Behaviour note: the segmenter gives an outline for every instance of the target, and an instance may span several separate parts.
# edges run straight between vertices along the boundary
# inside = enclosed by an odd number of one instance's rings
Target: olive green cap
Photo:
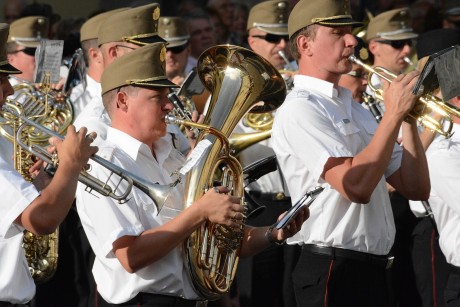
[[[185,22],[182,18],[178,17],[160,17],[158,31],[160,36],[165,39],[168,43],[168,48],[173,47],[181,46],[187,44],[191,36],[188,34]]]
[[[332,27],[345,26],[360,26],[363,24],[354,20],[351,15],[350,3],[349,0],[300,0],[294,7],[289,17],[288,24],[288,29],[290,37],[298,31],[308,26],[315,24]]]
[[[7,57],[6,45],[8,37],[9,31],[9,25],[5,23],[0,23],[0,73],[7,74],[18,74],[22,73],[22,72],[11,65],[9,63]]]
[[[167,79],[165,65],[166,55],[166,43],[153,43],[139,48],[117,59],[113,62],[105,69],[101,78],[102,94],[114,89],[125,86],[160,87],[179,87]]]
[[[247,30],[252,28],[256,28],[268,33],[278,35],[287,35],[288,31],[289,5],[288,1],[273,0],[265,1],[253,6],[249,13],[247,25]]]
[[[11,23],[9,33],[8,42],[13,42],[19,45],[27,47],[35,48],[39,46],[41,40],[47,38],[48,28],[49,22],[47,18],[42,16],[31,16],[27,17],[21,18]]]
[[[120,8],[98,14],[87,20],[82,26],[80,30],[80,42],[87,41],[85,40],[97,39],[98,37],[99,30],[101,25],[106,19],[114,14],[125,10],[129,8]]]
[[[160,11],[159,4],[155,3],[125,10],[114,14],[101,24],[98,36],[98,45],[100,45],[111,42],[122,42],[122,41],[135,44],[141,46],[156,42],[165,42],[158,34],[158,22],[160,15]]]
[[[376,16],[370,20],[365,38],[366,41],[368,42],[373,39],[396,40],[403,40],[415,38],[419,35],[414,33],[411,25],[412,23],[410,13],[408,8],[401,8],[384,12]]]

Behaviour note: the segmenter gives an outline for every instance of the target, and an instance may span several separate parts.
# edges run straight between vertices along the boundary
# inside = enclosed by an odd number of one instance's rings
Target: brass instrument
[[[50,75],[45,72],[43,82],[37,87],[30,83],[21,83],[14,86],[14,89],[17,94],[14,99],[8,98],[5,104],[5,107],[24,117],[35,121],[56,131],[62,132],[70,125],[73,120],[73,110],[69,100],[64,103],[58,102],[57,99],[50,90]],[[24,230],[23,245],[30,272],[36,283],[43,283],[49,280],[54,274],[57,268],[58,252],[58,242],[59,233],[58,228],[53,234],[38,236]],[[33,165],[32,154],[26,151],[17,143],[16,136],[18,135],[29,144],[44,145],[48,143],[48,138],[32,130],[19,129],[19,123],[16,117],[8,112],[0,112],[1,119],[0,124],[0,134],[13,144],[14,167],[26,181],[32,182],[32,177],[28,169]]]
[[[121,204],[127,202],[130,193],[133,187],[136,187],[152,199],[155,203],[158,212],[160,211],[170,191],[180,182],[179,178],[169,185],[161,185],[156,183],[152,183],[131,173],[112,163],[96,155],[90,158],[91,160],[112,172],[105,182],[91,175],[86,171],[82,171],[79,177],[79,181],[87,186],[86,192],[96,191],[101,195],[113,198]],[[12,116],[16,116],[22,123],[19,128],[16,138],[19,146],[28,152],[41,159],[47,163],[57,167],[59,162],[55,154],[51,154],[44,148],[35,144],[30,145],[23,142],[21,138],[23,131],[36,130],[35,133],[39,133],[43,136],[54,137],[64,140],[63,136],[27,118],[8,108],[3,107],[3,112],[9,113]],[[113,189],[108,183],[114,174],[120,178]],[[122,182],[126,182],[126,188],[117,193],[118,189],[122,184]]]
[[[244,191],[242,166],[231,154],[227,138],[247,111],[259,113],[272,111],[281,105],[286,94],[286,89],[284,81],[278,71],[267,61],[250,50],[236,46],[228,45],[213,46],[202,53],[198,61],[198,73],[202,82],[211,94],[209,106],[203,125],[182,121],[178,122],[203,129],[197,137],[198,142],[205,139],[211,141],[211,146],[205,149],[201,157],[185,176],[184,206],[189,206],[202,196],[208,189],[213,187],[215,180],[229,189],[231,195],[241,197],[241,205],[245,205],[243,195]],[[228,292],[235,275],[238,259],[238,253],[244,229],[231,230],[221,225],[205,222],[184,243],[189,273],[197,291],[206,299],[215,299]],[[264,102],[255,106],[256,102]]]
[[[415,109],[409,112],[409,116],[417,120],[422,126],[438,133],[449,139],[452,134],[453,122],[451,117],[454,116],[460,118],[460,109],[448,103],[429,93],[421,96],[418,101],[424,105],[424,109],[428,108],[432,111],[437,113],[442,116],[441,122],[436,120],[430,116],[424,114],[426,110],[423,110],[422,114],[418,113]],[[374,68],[364,63],[353,55],[349,57],[350,61],[361,66],[369,72],[368,79],[368,85],[374,92],[377,98],[383,101],[383,91],[374,87],[371,82],[373,74],[375,74],[390,83],[391,83],[393,79],[397,77],[396,75],[387,70],[382,67],[376,67]]]

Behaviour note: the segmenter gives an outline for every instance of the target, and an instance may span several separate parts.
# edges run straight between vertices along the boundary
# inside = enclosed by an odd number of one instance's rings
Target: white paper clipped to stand
[[[204,139],[197,144],[187,159],[187,160],[185,164],[180,170],[180,174],[184,175],[188,172],[189,172],[191,168],[197,164],[197,163],[202,157],[206,149],[212,144],[209,140],[205,139]]]

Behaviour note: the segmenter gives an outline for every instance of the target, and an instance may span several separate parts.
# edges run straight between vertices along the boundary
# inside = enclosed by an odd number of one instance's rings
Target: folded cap
[[[166,52],[166,43],[153,43],[139,48],[117,59],[105,69],[101,78],[102,94],[117,88],[130,85],[148,87],[179,87],[166,78],[165,66]]]
[[[287,1],[274,0],[272,1],[265,1],[253,6],[249,13],[247,25],[247,30],[252,28],[256,28],[268,33],[278,35],[288,35],[288,29],[289,5]]]
[[[82,26],[80,30],[80,42],[86,41],[87,40],[96,39],[98,38],[99,30],[101,25],[106,19],[114,14],[125,10],[129,8],[120,8],[98,14],[87,20]]]
[[[363,24],[354,20],[351,15],[350,3],[349,0],[300,0],[293,9],[289,17],[288,24],[288,31],[290,37],[298,31],[305,27],[313,24],[317,24],[331,27],[338,26],[359,26]]]
[[[365,39],[368,43],[372,39],[397,40],[403,40],[416,38],[418,34],[413,32],[412,25],[411,27],[412,22],[409,10],[408,8],[401,8],[387,11],[376,16],[370,20],[367,31]]]
[[[9,25],[5,23],[0,23],[0,73],[7,74],[18,74],[22,73],[22,72],[11,65],[9,63],[7,58],[6,43],[8,38],[9,30]]]
[[[114,14],[101,24],[98,36],[98,44],[99,46],[105,43],[122,41],[132,43],[141,46],[156,42],[166,42],[158,34],[158,20],[160,16],[160,11],[159,4],[155,3],[125,10]]]
[[[460,1],[458,0],[447,0],[443,3],[445,3],[444,8],[444,15],[451,16],[460,15]]]
[[[21,18],[11,23],[9,33],[8,42],[13,42],[19,45],[27,47],[35,48],[39,46],[41,40],[47,38],[48,28],[49,23],[47,18],[42,16],[31,16],[27,17]]]
[[[438,29],[426,32],[422,34],[418,37],[416,47],[417,55],[418,59],[422,59],[423,57],[428,56],[441,51],[449,47],[460,44],[460,31],[455,29],[449,29]]]
[[[190,38],[190,36],[187,31],[185,23],[183,19],[179,17],[160,17],[158,31],[160,36],[165,39],[168,43],[168,48],[173,47],[181,46],[187,44]]]

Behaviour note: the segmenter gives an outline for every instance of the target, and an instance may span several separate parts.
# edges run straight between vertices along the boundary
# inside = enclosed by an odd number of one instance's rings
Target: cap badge
[[[163,47],[160,52],[160,60],[162,63],[165,62],[166,56],[166,49],[167,48]]]
[[[156,7],[153,12],[153,20],[155,20],[155,21],[159,19],[160,15],[160,9],[157,7]]]

